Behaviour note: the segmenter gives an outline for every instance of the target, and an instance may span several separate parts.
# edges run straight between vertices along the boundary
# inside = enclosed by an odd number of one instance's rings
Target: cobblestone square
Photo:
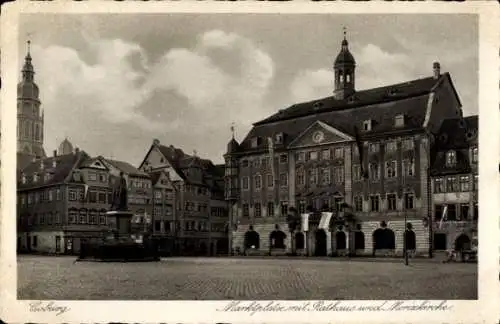
[[[410,260],[410,266],[405,266],[402,260],[367,260],[239,258],[170,258],[154,263],[117,263],[75,262],[73,257],[19,256],[18,261],[18,299],[95,300],[210,300],[233,299],[277,300],[284,299],[295,300],[318,299],[473,299],[477,299],[477,264],[465,264],[459,263],[447,264],[426,260]]]

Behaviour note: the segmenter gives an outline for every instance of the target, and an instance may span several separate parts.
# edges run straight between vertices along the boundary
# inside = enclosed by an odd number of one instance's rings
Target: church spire
[[[347,38],[347,31],[345,25],[343,28],[343,39],[341,43],[341,49],[335,60],[334,64],[335,80],[335,87],[334,94],[337,99],[341,100],[345,99],[353,94],[355,90],[355,69],[356,63],[353,56],[349,50]]]
[[[34,69],[32,64],[31,51],[31,42],[29,39],[27,42],[27,53],[25,57],[25,62],[22,70],[23,80],[23,81],[28,82],[33,82],[34,80]]]

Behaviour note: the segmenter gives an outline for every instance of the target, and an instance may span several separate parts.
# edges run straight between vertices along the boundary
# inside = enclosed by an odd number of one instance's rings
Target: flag
[[[446,204],[443,209],[443,211],[441,219],[439,225],[439,229],[443,228],[442,227],[443,221],[445,221],[447,217],[448,206]]]
[[[324,212],[320,213],[322,214],[319,224],[318,228],[321,229],[325,229],[327,232],[328,230],[331,218],[333,214],[332,212]]]
[[[305,214],[301,214],[301,226],[303,231],[306,232],[308,231],[309,218],[309,214],[307,213],[303,213]]]
[[[359,133],[359,129],[355,126],[354,125],[355,136],[356,144],[357,144],[359,160],[361,172],[363,178],[368,178],[368,173],[366,169],[365,171],[364,161],[363,142],[362,144],[361,138]]]
[[[86,184],[84,184],[84,202],[87,198],[87,197],[89,186]]]

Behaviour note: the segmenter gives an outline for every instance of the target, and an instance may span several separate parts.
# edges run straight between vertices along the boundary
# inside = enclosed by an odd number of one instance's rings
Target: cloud
[[[142,136],[147,136],[144,132],[156,137],[167,136],[171,144],[196,148],[208,133],[213,140],[206,144],[206,151],[223,153],[224,143],[229,137],[229,125],[225,128],[220,122],[222,115],[224,120],[234,121],[242,134],[249,130],[251,122],[268,114],[264,99],[274,75],[274,63],[270,56],[249,40],[237,34],[213,30],[198,35],[196,45],[191,48],[174,48],[169,50],[155,62],[149,61],[144,49],[137,44],[119,39],[100,39],[90,34],[85,35],[85,53],[63,46],[34,47],[33,53],[35,68],[39,73],[37,81],[42,87],[42,100],[55,125],[56,121],[65,124],[48,132],[63,132],[74,137],[90,136],[88,127],[98,129],[103,134],[107,125],[121,125]],[[160,101],[154,98],[162,98],[168,101]],[[64,134],[54,135],[60,139]],[[160,91],[164,96],[157,96]]]
[[[379,47],[372,44],[369,44],[359,49],[353,49],[357,65],[355,81],[357,90],[367,89],[406,81],[415,78],[414,71],[412,70],[411,61],[405,54],[397,53],[391,53],[383,50]],[[302,70],[297,73],[290,85],[290,90],[291,96],[296,102],[312,100],[332,95],[334,88],[334,70],[324,68],[316,70]]]

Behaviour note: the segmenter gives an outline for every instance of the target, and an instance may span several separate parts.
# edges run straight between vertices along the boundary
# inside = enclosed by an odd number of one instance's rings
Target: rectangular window
[[[77,192],[74,190],[69,190],[69,200],[72,201],[76,201],[77,199]]]
[[[355,211],[360,212],[364,211],[363,210],[363,200],[362,196],[355,196],[354,199],[354,205]]]
[[[241,162],[241,166],[244,168],[248,167],[249,163],[248,164],[248,160],[242,160]]]
[[[374,163],[370,163],[369,166],[369,172],[370,178],[374,181],[378,181],[380,178],[380,169],[378,164]]]
[[[323,151],[322,149],[321,158],[323,160],[330,160],[331,156],[330,150],[328,149],[324,149]]]
[[[56,190],[56,200],[59,200],[57,201],[61,200],[61,191],[58,187]]]
[[[261,175],[256,175],[254,178],[254,185],[256,190],[260,190],[262,186],[262,179]]]
[[[393,153],[391,152],[396,152],[397,150],[397,142],[395,141],[390,141],[388,142],[387,142],[385,147],[386,151],[386,152]]]
[[[273,176],[272,174],[268,174],[267,177],[267,185],[269,188],[273,188],[274,186],[274,181]]]
[[[344,152],[343,148],[335,148],[334,151],[334,155],[335,159],[342,159],[344,156]]]
[[[288,161],[288,156],[285,154],[281,154],[279,158],[280,163],[287,163]]]
[[[97,192],[95,191],[90,191],[89,196],[89,202],[92,203],[96,203],[97,201]]]
[[[309,160],[317,160],[318,158],[318,152],[314,151],[310,152],[309,153]]]
[[[46,214],[42,213],[40,215],[39,213],[40,219],[39,223],[41,224],[45,224],[45,215]]]
[[[55,224],[61,224],[61,215],[57,210],[55,213]]]
[[[387,209],[390,211],[394,211],[397,209],[396,200],[397,202],[396,195],[397,194],[390,193],[392,194],[387,194]]]
[[[458,182],[456,177],[448,177],[447,180],[447,192],[458,192],[459,190]]]
[[[255,203],[254,205],[254,209],[255,217],[262,217],[262,214],[261,203]]]
[[[313,169],[309,169],[309,183],[312,185],[316,185],[318,182],[318,178],[317,169],[315,168],[311,168]]]
[[[253,160],[253,164],[252,162],[254,168],[256,168],[260,167],[260,159],[256,158],[258,159]]]
[[[286,173],[281,173],[280,176],[280,183],[281,187],[285,187],[288,186],[288,177]]]
[[[470,209],[469,204],[461,204],[460,207],[460,219],[463,220],[469,220],[471,218],[469,214],[470,214]]]
[[[305,178],[304,169],[300,168],[297,172],[296,181],[297,185],[301,186],[305,185]]]
[[[298,162],[303,162],[307,159],[305,159],[306,155],[305,152],[299,152],[296,154],[296,158]]]
[[[103,183],[107,182],[107,176],[104,174],[99,174],[99,181]]]
[[[89,179],[89,181],[97,181],[97,174],[92,172],[91,171],[88,175]]]
[[[334,171],[335,183],[343,183],[344,181],[344,167],[334,167]]]
[[[370,195],[370,199],[371,211],[374,212],[378,212],[379,210],[379,196],[377,195],[372,195],[371,197]]]
[[[352,172],[353,181],[361,181],[362,179],[361,170],[361,166],[359,165],[353,165]]]
[[[243,190],[248,190],[249,188],[249,177],[243,177],[242,180],[242,186]]]
[[[286,201],[282,201],[280,204],[281,214],[282,216],[286,216],[288,213],[288,202]]]
[[[393,178],[397,177],[397,161],[393,161],[395,160],[386,162],[385,167],[385,174],[386,178]]]
[[[457,217],[457,212],[456,205],[454,204],[448,204],[447,216],[447,220],[450,221],[456,221]]]
[[[302,200],[303,201],[299,201],[299,206],[298,204],[299,209],[300,210],[298,210],[300,214],[305,213],[306,211],[306,202]]]
[[[456,165],[457,161],[456,151],[450,151],[446,153],[446,164],[448,167],[452,167]]]
[[[413,160],[404,160],[403,163],[402,168],[403,166],[403,174],[406,176],[414,176],[415,174],[415,165]]]
[[[244,204],[242,205],[243,213],[243,217],[249,217],[249,204]]]
[[[341,211],[342,207],[342,206],[344,202],[342,197],[335,197],[333,202],[335,210],[336,211]]]
[[[469,176],[460,176],[460,189],[462,192],[466,192],[470,191],[470,180]]]
[[[377,143],[371,143],[373,144],[369,144],[369,152],[372,153],[378,153],[379,151],[379,144]]]
[[[403,150],[407,151],[415,149],[414,148],[414,141],[411,139],[405,139],[404,141],[403,139],[402,146]]]
[[[434,189],[435,193],[441,193],[445,192],[444,179],[442,178],[438,178],[434,179]]]
[[[475,147],[473,148],[472,149],[472,162],[474,163],[478,163],[478,149],[479,148]]]
[[[267,207],[267,213],[268,217],[274,217],[274,203],[272,202],[268,202]]]
[[[330,170],[329,168],[322,168],[321,171],[321,180],[323,185],[327,185],[331,183],[331,179]]]
[[[263,167],[267,167],[268,158],[262,158],[261,161],[261,166]]]
[[[414,203],[414,198],[415,198],[413,193],[405,193],[404,196],[404,206],[406,210],[410,210],[415,208]]]
[[[48,193],[48,199],[49,201],[53,201],[53,190],[49,190]]]

